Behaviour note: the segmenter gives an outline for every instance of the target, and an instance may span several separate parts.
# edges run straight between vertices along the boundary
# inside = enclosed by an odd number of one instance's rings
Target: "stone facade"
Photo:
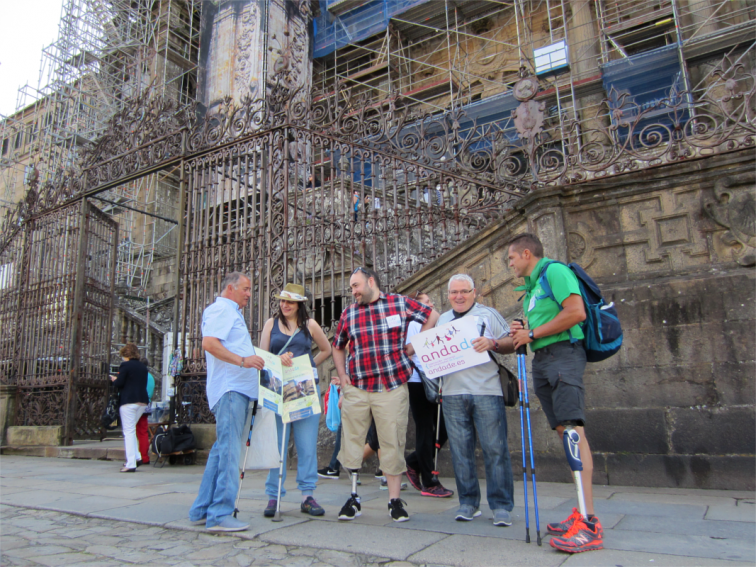
[[[509,320],[523,313],[515,287],[521,283],[507,266],[507,243],[512,236],[527,231],[538,233],[550,258],[581,263],[602,287],[606,299],[616,303],[624,329],[624,344],[619,354],[603,362],[589,365],[586,374],[587,434],[594,450],[595,482],[603,484],[753,489],[755,472],[754,371],[754,251],[756,228],[754,153],[748,151],[628,174],[610,180],[538,191],[523,199],[504,218],[404,282],[398,292],[426,289],[442,311],[450,308],[446,295],[447,279],[454,273],[467,273],[475,279],[481,302],[496,308]],[[570,481],[570,476],[558,438],[549,429],[535,396],[531,396],[534,443],[539,480]],[[509,441],[515,470],[520,473],[519,411],[509,411]],[[442,450],[442,471],[449,475],[448,450]],[[511,355],[510,368],[517,368]]]

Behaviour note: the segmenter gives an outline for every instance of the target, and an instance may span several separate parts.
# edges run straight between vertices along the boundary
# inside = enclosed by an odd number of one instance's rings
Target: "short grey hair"
[[[454,274],[450,279],[448,283],[448,291],[450,291],[451,286],[452,282],[457,281],[463,281],[468,283],[471,287],[471,289],[475,289],[475,285],[473,279],[469,275],[465,274]]]
[[[221,283],[221,291],[225,290],[230,284],[235,288],[237,287],[241,278],[245,278],[252,282],[251,278],[248,274],[237,271],[226,274]]]

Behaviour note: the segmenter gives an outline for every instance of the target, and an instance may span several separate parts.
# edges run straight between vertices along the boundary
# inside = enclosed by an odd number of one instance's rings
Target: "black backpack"
[[[163,426],[156,431],[151,444],[151,451],[160,457],[165,454],[187,451],[195,449],[195,440],[192,432],[188,425],[182,425],[177,427],[168,429],[167,427]]]

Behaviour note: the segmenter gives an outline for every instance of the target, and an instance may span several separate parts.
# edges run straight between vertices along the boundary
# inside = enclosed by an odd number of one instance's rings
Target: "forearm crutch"
[[[280,506],[282,486],[283,471],[285,454],[288,424],[283,422],[282,434],[282,438],[280,452],[279,477],[278,480],[278,489],[275,514],[272,520],[274,522],[279,522],[283,521],[280,512]]]
[[[532,485],[537,536],[537,543],[540,547],[542,543],[540,531],[537,491],[536,475],[534,461],[530,412],[527,382],[527,374],[526,359],[527,347],[523,345],[516,349],[518,372],[518,377],[520,394],[519,397],[520,407],[524,486],[524,498],[526,525],[526,543],[530,543],[529,524],[529,512],[528,507],[526,453],[525,448],[525,431],[524,422],[527,421],[527,432],[529,447],[530,458],[531,480]],[[522,320],[516,319],[522,325]]]
[[[437,425],[435,435],[435,442],[434,446],[435,448],[434,463],[432,473],[432,479],[434,482],[438,482],[439,471],[438,468],[438,455],[440,448],[439,438],[440,434],[440,428],[442,396],[442,383],[443,377],[438,378],[439,382],[437,417]]]
[[[249,450],[251,442],[252,432],[258,405],[258,401],[254,399],[248,435],[246,443],[245,455],[243,463],[241,467],[239,486],[237,493],[233,515],[235,519],[239,511],[238,506],[244,478],[245,474],[245,469]]]

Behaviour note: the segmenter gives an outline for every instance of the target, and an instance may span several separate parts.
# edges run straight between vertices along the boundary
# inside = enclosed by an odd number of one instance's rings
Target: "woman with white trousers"
[[[118,376],[110,376],[115,386],[120,392],[120,419],[125,442],[126,462],[119,472],[136,472],[137,461],[141,461],[136,433],[136,424],[145,410],[148,403],[147,390],[148,372],[147,367],[139,361],[140,356],[137,346],[132,343],[128,343],[118,351],[123,360],[119,368]]]

